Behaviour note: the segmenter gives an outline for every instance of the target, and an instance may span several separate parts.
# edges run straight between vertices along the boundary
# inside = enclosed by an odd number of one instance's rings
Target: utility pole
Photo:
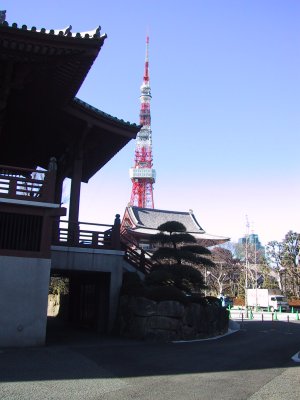
[[[245,301],[246,317],[248,317],[248,308],[247,297],[248,279],[248,269],[249,267],[248,262],[249,264],[248,255],[248,251],[249,233],[249,224],[248,217],[246,214],[246,227],[245,246]]]
[[[254,260],[255,276],[255,280],[256,298],[256,303],[255,301],[256,309],[257,311],[258,296],[256,295],[258,295],[257,291],[258,287],[258,282],[257,284],[258,279],[257,262],[257,248],[256,239],[257,237],[255,233],[254,232],[254,224],[252,221],[251,237],[252,237],[254,241],[253,245],[254,249]]]

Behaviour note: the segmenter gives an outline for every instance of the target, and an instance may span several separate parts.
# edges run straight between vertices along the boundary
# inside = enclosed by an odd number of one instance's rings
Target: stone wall
[[[118,323],[118,329],[121,336],[132,338],[167,342],[177,340],[188,340],[211,337],[226,333],[228,331],[229,317],[229,312],[224,308],[214,305],[204,305],[196,303],[192,303],[184,305],[178,301],[154,301],[141,297],[127,296],[121,296]]]

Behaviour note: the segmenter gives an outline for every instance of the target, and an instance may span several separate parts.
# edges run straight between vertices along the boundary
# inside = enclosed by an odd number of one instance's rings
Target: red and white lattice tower
[[[131,206],[135,206],[143,208],[154,208],[153,193],[153,184],[155,181],[156,173],[153,168],[152,149],[151,115],[150,110],[151,93],[149,75],[149,38],[147,35],[146,42],[146,48],[145,67],[140,99],[141,103],[140,114],[140,124],[142,127],[138,134],[136,139],[135,160],[134,167],[130,168],[130,176],[132,183],[132,189],[130,203]]]

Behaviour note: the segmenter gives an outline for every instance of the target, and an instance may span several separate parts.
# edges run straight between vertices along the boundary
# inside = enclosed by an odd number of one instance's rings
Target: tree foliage
[[[58,295],[63,294],[68,294],[69,292],[69,282],[68,278],[61,277],[57,276],[59,277],[51,277],[50,279],[49,290],[49,294],[54,294]]]
[[[204,267],[212,268],[214,265],[210,257],[210,251],[206,248],[197,244],[195,237],[186,232],[186,227],[178,221],[170,221],[163,224],[158,227],[159,233],[153,237],[153,243],[155,243],[157,249],[153,252],[152,260],[155,266],[148,276],[147,279],[148,284],[159,285],[174,286],[188,294],[200,292],[205,287],[203,275],[200,269]]]

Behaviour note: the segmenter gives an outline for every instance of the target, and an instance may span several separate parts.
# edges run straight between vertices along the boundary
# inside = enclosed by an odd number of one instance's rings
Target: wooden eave
[[[98,171],[131,140],[135,138],[141,127],[138,125],[129,123],[111,116],[99,110],[76,98],[72,103],[65,108],[65,119],[71,127],[64,129],[64,136],[68,136],[66,140],[71,146],[73,140],[76,148],[69,152],[67,156],[70,157],[77,152],[77,148],[81,153],[83,164],[83,171],[82,181],[86,182]],[[69,176],[69,171],[66,169],[66,175]],[[73,133],[68,135],[68,131]]]
[[[81,119],[85,120],[87,124],[92,125],[97,128],[111,133],[132,139],[136,137],[136,135],[141,128],[141,126],[134,123],[127,122],[121,119],[112,116],[100,110],[77,98],[75,98],[73,102],[68,106],[65,109],[69,114]]]
[[[47,168],[50,157],[56,157],[61,175],[70,177],[75,156],[83,159],[83,172],[82,181],[86,182],[138,133],[140,127],[115,118],[75,98],[75,96],[99,52],[107,35],[96,37],[84,37],[57,35],[53,33],[37,32],[35,28],[28,29],[24,25],[20,30],[14,23],[11,27],[6,23],[0,25],[0,163],[6,165],[33,168],[37,166]]]
[[[4,24],[0,24],[0,75],[2,88],[6,93],[6,97],[12,92],[21,88],[26,89],[33,98],[41,98],[41,89],[46,93],[48,101],[53,101],[59,104],[64,104],[74,98],[99,52],[102,46],[106,36],[98,38],[80,38],[39,32],[25,28],[19,29],[13,26],[8,26]],[[3,96],[1,92],[1,99],[3,102]]]

